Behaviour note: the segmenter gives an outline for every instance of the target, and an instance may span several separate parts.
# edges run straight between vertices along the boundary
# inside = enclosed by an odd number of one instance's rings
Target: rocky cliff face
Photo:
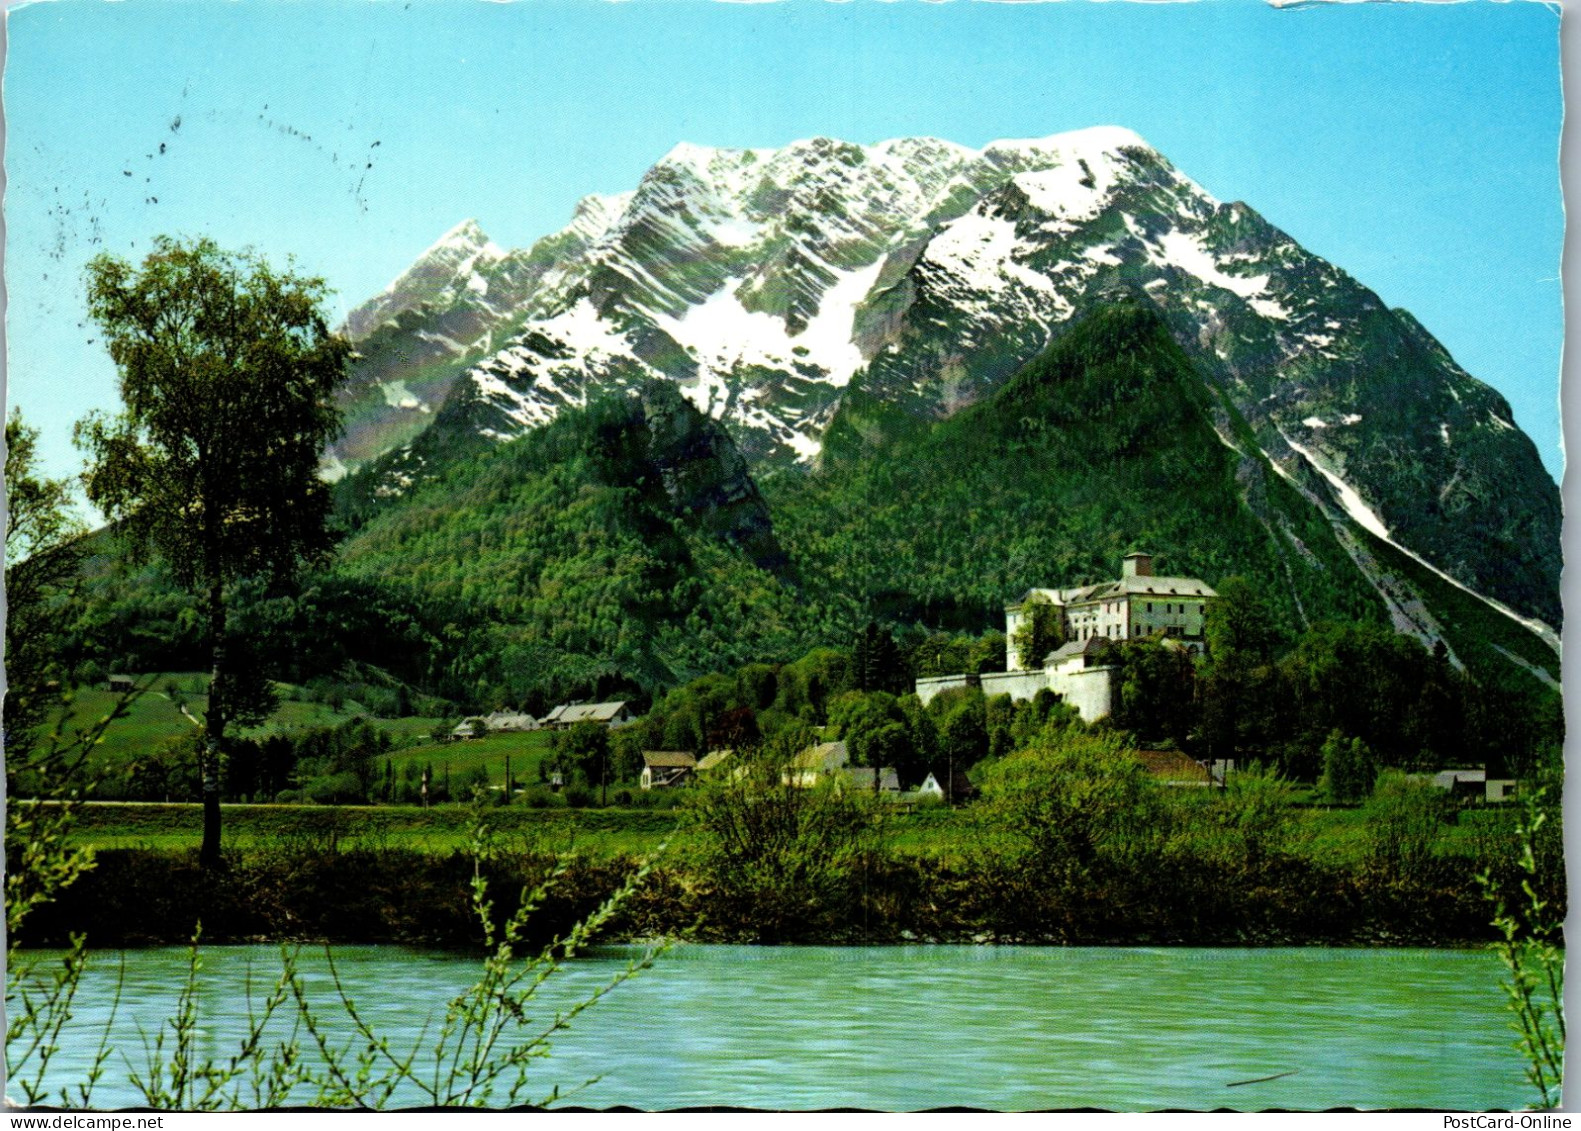
[[[1352,277],[1302,248],[1243,204],[1217,202],[1133,133],[1107,127],[972,150],[933,139],[901,139],[867,147],[821,138],[774,150],[720,150],[681,145],[654,166],[631,194],[586,199],[569,227],[524,252],[500,252],[472,225],[457,229],[347,323],[364,355],[348,402],[352,428],[336,455],[350,464],[437,434],[386,461],[391,492],[423,453],[516,436],[600,392],[667,381],[703,413],[723,424],[756,469],[818,464],[831,423],[858,404],[879,426],[862,430],[862,443],[881,445],[897,421],[941,419],[982,400],[1083,316],[1121,295],[1154,308],[1212,387],[1250,426],[1251,436],[1224,441],[1262,455],[1342,524],[1363,527],[1522,618],[1559,623],[1559,497],[1530,440],[1515,427],[1505,399],[1463,371],[1408,313],[1391,310]]]
[[[755,565],[774,572],[782,571],[788,562],[775,536],[768,509],[744,459],[727,433],[682,397],[671,383],[650,383],[640,397],[642,420],[647,432],[647,451],[674,514],[708,534],[740,548]]]

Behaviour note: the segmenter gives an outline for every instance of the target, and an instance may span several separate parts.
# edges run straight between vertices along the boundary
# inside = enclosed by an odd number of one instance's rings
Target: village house
[[[1431,775],[1415,775],[1419,780],[1426,779],[1435,787],[1449,793],[1451,797],[1461,801],[1482,801],[1490,803],[1501,803],[1514,799],[1518,790],[1518,782],[1513,779],[1498,779],[1488,778],[1485,768],[1441,770]]]
[[[1197,760],[1180,751],[1142,749],[1136,751],[1136,755],[1153,778],[1168,787],[1200,787],[1225,788],[1228,774],[1235,772],[1236,765],[1234,759],[1213,759]]]
[[[916,790],[917,795],[937,798],[952,802],[970,799],[978,794],[977,786],[973,785],[964,770],[954,769],[953,776],[947,775],[950,786],[948,790],[935,773],[930,771]]]
[[[580,722],[596,722],[612,729],[636,721],[625,700],[616,702],[563,704],[556,707],[539,724],[546,729],[566,729]]]
[[[1195,655],[1204,651],[1204,624],[1207,606],[1218,594],[1201,579],[1154,575],[1152,555],[1134,552],[1124,558],[1120,579],[1069,589],[1031,589],[1006,606],[1007,670],[1003,672],[930,677],[916,680],[916,692],[925,704],[942,691],[968,685],[980,686],[985,695],[1009,694],[1015,700],[1029,700],[1041,690],[1049,689],[1076,708],[1083,719],[1090,722],[1112,713],[1117,668],[1112,663],[1111,648],[1124,641],[1151,637]],[[1025,664],[1017,643],[1041,604],[1052,609],[1065,644],[1044,656],[1040,664]]]
[[[782,775],[782,784],[805,788],[812,788],[823,778],[841,772],[849,763],[849,754],[846,742],[835,741],[820,743],[800,752],[791,759],[788,769]]]
[[[1485,782],[1484,801],[1501,804],[1515,799],[1518,794],[1518,782],[1514,779],[1487,779]]]
[[[1449,793],[1452,797],[1469,798],[1484,794],[1486,786],[1486,772],[1484,768],[1443,770],[1434,774],[1431,779],[1432,785]]]
[[[697,760],[691,753],[678,751],[643,751],[644,766],[640,779],[640,788],[645,791],[657,788],[667,788],[681,784],[693,774],[697,766]]]
[[[835,779],[836,787],[842,790],[849,789],[855,792],[871,794],[876,793],[887,796],[895,796],[900,794],[901,790],[897,771],[892,768],[854,767],[848,766],[841,769]]]
[[[497,710],[482,718],[489,732],[526,732],[538,729],[539,723],[534,716],[521,712],[510,712]]]
[[[797,754],[791,761],[789,767],[782,775],[782,783],[799,788],[811,788],[825,781],[832,783],[837,790],[897,796],[901,793],[897,770],[890,767],[859,767],[850,765],[849,749],[844,741],[819,743]]]

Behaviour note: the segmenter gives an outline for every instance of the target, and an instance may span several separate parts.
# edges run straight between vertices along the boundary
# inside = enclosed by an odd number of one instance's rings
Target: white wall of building
[[[1095,667],[1082,669],[1050,671],[1047,675],[1047,686],[1076,709],[1084,721],[1093,722],[1110,714],[1113,702],[1115,667]]]
[[[915,684],[915,691],[922,703],[926,704],[939,694],[947,690],[968,685],[968,677],[964,674],[938,677],[930,677],[918,679]]]
[[[985,673],[980,677],[982,690],[985,696],[1008,694],[1015,700],[1030,700],[1037,692],[1050,686],[1046,672],[1040,669],[1013,672]]]
[[[1112,706],[1115,669],[1107,667],[1086,668],[1079,657],[1058,667],[1020,672],[986,673],[976,679],[986,697],[1008,693],[1014,701],[1028,701],[1043,689],[1052,690],[1077,709],[1084,721],[1090,722],[1108,715]],[[915,686],[918,697],[925,704],[944,691],[969,685],[966,674],[918,679]]]

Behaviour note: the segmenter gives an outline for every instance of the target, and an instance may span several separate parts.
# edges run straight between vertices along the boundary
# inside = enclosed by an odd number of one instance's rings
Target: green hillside
[[[714,427],[670,391],[661,409],[684,419],[669,433],[660,428],[653,400],[614,399],[566,415],[519,440],[457,464],[395,505],[384,506],[345,543],[337,570],[345,576],[375,581],[450,624],[450,693],[475,701],[529,702],[542,709],[573,691],[647,690],[696,673],[794,651],[812,628],[785,573],[766,510],[744,471],[734,484],[710,434]]]
[[[1380,620],[1384,608],[1337,542],[1328,522],[1258,456],[1243,455],[1219,437],[1246,431],[1233,410],[1213,400],[1206,385],[1152,310],[1124,303],[1105,310],[1074,328],[987,400],[917,433],[893,440],[880,420],[836,421],[831,431],[880,436],[876,448],[832,457],[821,476],[769,484],[778,529],[814,592],[862,594],[879,615],[898,620],[950,618],[965,626],[1001,624],[1003,603],[1030,587],[1079,585],[1116,576],[1121,556],[1136,548],[1153,552],[1160,573],[1216,580],[1236,574],[1251,578],[1287,633],[1319,618]]]

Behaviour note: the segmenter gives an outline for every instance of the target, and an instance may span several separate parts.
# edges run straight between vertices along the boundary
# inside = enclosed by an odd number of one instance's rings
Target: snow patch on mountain
[[[393,407],[426,413],[430,412],[430,408],[409,391],[404,381],[382,382],[379,387],[386,404]]]
[[[996,140],[980,151],[982,156],[996,160],[1047,160],[1050,156],[1072,160],[1086,159],[1107,160],[1110,153],[1129,148],[1151,149],[1147,142],[1133,130],[1115,125],[1098,125],[1037,138]]]
[[[475,219],[467,219],[458,224],[438,240],[429,250],[428,254],[444,250],[458,251],[473,257],[482,256],[492,259],[502,258],[505,253],[500,247],[489,240]]]
[[[1025,193],[1031,205],[1067,224],[1075,224],[1092,220],[1098,216],[1116,179],[1115,174],[1108,161],[1095,159],[1091,164],[1083,161],[1036,172],[1019,174],[1012,182]]]
[[[575,234],[590,244],[596,244],[625,214],[635,195],[635,189],[617,194],[590,194],[581,198],[575,207],[572,220],[562,234]]]
[[[1358,493],[1311,450],[1290,439],[1281,429],[1279,433],[1293,451],[1302,456],[1333,488],[1347,514],[1362,527],[1385,541],[1391,541],[1389,529],[1379,516],[1368,506]]]
[[[590,298],[583,297],[564,312],[544,324],[544,329],[560,339],[563,345],[575,353],[598,360],[614,357],[632,357],[631,344],[622,333],[601,317]]]
[[[1344,523],[1342,517],[1266,451],[1258,448],[1269,467],[1329,519],[1338,542],[1383,603],[1396,631],[1417,638],[1428,649],[1442,642],[1452,664],[1462,670],[1464,665],[1446,639],[1441,625],[1424,604],[1414,588],[1382,567],[1356,531]]]
[[[1226,273],[1198,235],[1175,228],[1160,234],[1149,247],[1150,259],[1161,266],[1172,266],[1208,284],[1234,293],[1245,299],[1253,299],[1263,294],[1269,282],[1269,275],[1241,276]],[[1269,304],[1279,312],[1271,315],[1260,310],[1267,317],[1287,318],[1286,312],[1274,302]]]
[[[783,320],[766,312],[746,310],[737,294],[745,279],[729,278],[715,293],[680,316],[654,315],[653,322],[692,355],[698,364],[698,379],[682,389],[700,410],[718,417],[731,391],[727,377],[743,365],[805,373],[811,366],[823,371],[822,382],[842,389],[866,360],[853,340],[853,321],[856,308],[871,290],[882,268],[882,260],[841,274],[824,294],[817,312],[800,333],[791,334]],[[810,440],[809,456],[816,453],[817,443]]]
[[[946,269],[967,286],[993,294],[1001,292],[1009,285],[1010,280],[1004,268],[1020,245],[1014,222],[1004,217],[987,215],[980,206],[950,225],[930,243],[923,258]]]

